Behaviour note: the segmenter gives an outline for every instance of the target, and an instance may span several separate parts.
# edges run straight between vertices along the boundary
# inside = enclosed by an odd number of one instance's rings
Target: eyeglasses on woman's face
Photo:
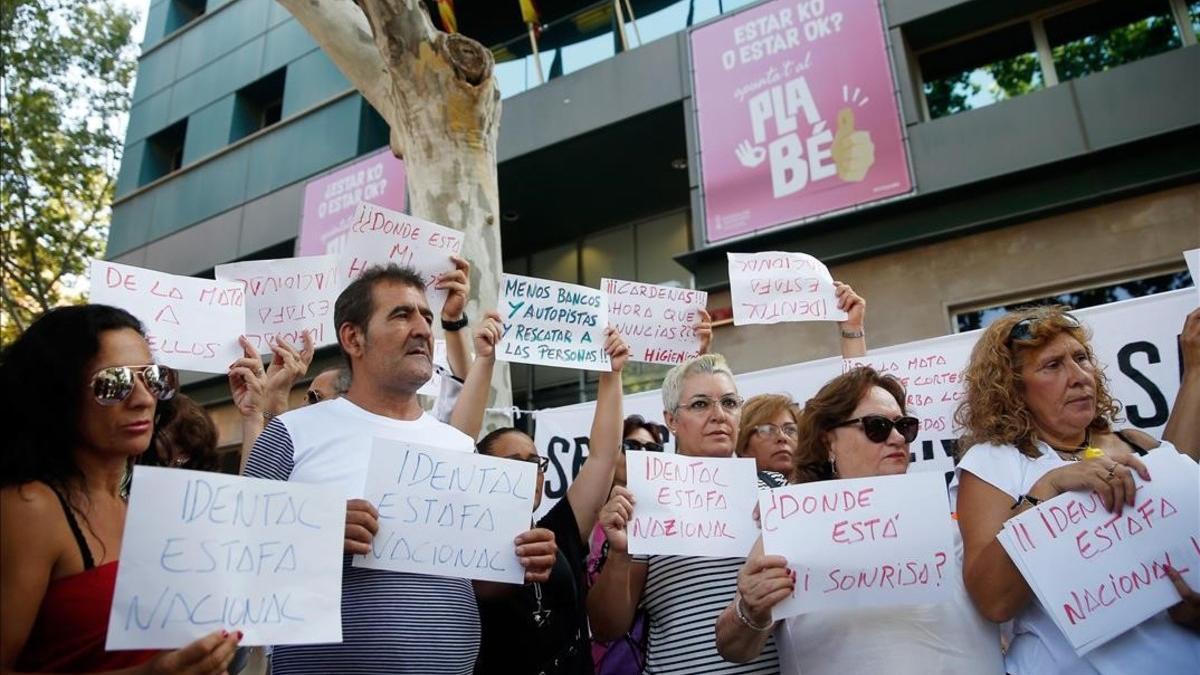
[[[770,440],[774,440],[782,437],[791,440],[798,440],[798,430],[796,424],[785,424],[781,426],[771,423],[752,426],[749,431],[754,434],[759,435]]]
[[[91,392],[97,402],[103,406],[115,406],[129,397],[135,388],[135,378],[140,377],[152,396],[161,401],[168,400],[174,396],[178,387],[178,377],[175,369],[156,364],[146,365],[114,366],[101,369],[93,374],[90,383]]]
[[[716,399],[705,396],[697,396],[685,403],[680,404],[678,408],[697,415],[705,415],[711,412],[718,406],[726,413],[732,415],[739,414],[744,401],[740,396],[730,394]]]

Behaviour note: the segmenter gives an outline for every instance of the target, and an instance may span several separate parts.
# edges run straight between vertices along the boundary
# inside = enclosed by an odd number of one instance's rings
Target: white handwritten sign
[[[159,363],[181,369],[213,373],[225,373],[231,363],[244,354],[236,339],[245,331],[244,293],[240,284],[175,275],[101,260],[92,260],[90,279],[90,302],[111,305],[127,310],[143,323],[151,351]]]
[[[447,291],[432,288],[437,276],[455,269],[450,256],[460,254],[463,244],[462,232],[366,202],[361,202],[355,211],[340,254],[341,264],[339,269],[343,287],[355,279],[369,266],[393,263],[402,267],[411,267],[425,278],[427,300],[436,317],[446,299]]]
[[[217,629],[243,631],[243,646],[340,642],[342,638],[340,609],[345,502],[332,486],[280,482],[172,468],[135,466],[106,644],[108,650],[178,648]]]
[[[607,296],[609,317],[613,328],[619,332],[631,348],[631,360],[652,363],[678,364],[699,354],[700,342],[694,328],[700,321],[700,311],[707,305],[707,292],[604,278],[601,282],[601,288]]]
[[[1197,297],[1200,298],[1200,248],[1186,251],[1183,254],[1195,289],[1197,293]]]
[[[1200,589],[1200,472],[1194,462],[1180,455],[1172,446],[1166,444],[1142,458],[1152,478],[1147,482],[1134,475],[1137,490],[1134,507],[1126,505],[1120,514],[1108,513],[1096,493],[1066,492],[1007,521],[997,537],[1048,613],[1081,656],[1180,600],[1165,570],[1168,565],[1181,572],[1191,587]]]
[[[521,584],[525,573],[515,554],[514,538],[530,528],[534,500],[536,466],[531,463],[378,438],[374,439],[364,497],[378,508],[380,526],[368,554],[354,556],[353,566]]]
[[[441,396],[441,382],[443,375],[440,369],[444,369],[448,374],[450,370],[448,360],[447,345],[445,340],[437,339],[434,343],[433,363],[434,367],[431,378],[418,390],[418,394],[435,397]]]
[[[773,618],[777,619],[829,608],[875,607],[935,603],[946,600],[950,589],[943,576],[955,573],[952,522],[944,480],[936,473],[913,474],[812,482],[764,491],[759,499],[765,553],[785,556],[796,577],[796,591],[773,609]]]
[[[498,349],[498,358],[506,361],[598,371],[611,371],[610,361],[604,350],[604,331],[608,324],[608,303],[602,291],[582,286],[504,273],[502,283],[500,307],[503,317],[503,333]]]
[[[727,253],[734,324],[738,325],[809,321],[844,321],[847,317],[846,313],[838,309],[833,280],[826,266],[815,258],[806,254],[793,252],[762,252],[750,254]]]
[[[282,339],[299,349],[302,344],[304,332],[309,332],[316,347],[337,343],[333,319],[333,309],[340,287],[337,275],[338,257],[330,255],[281,259],[250,261],[218,265],[215,269],[216,280],[241,284],[245,294],[245,336],[260,353],[270,352],[273,340]]]
[[[718,458],[696,457],[657,452],[631,451],[626,454],[628,485],[636,500],[633,516],[628,525],[629,551],[634,554],[666,554],[708,557],[745,557],[757,539],[758,531],[752,513],[757,502],[757,476],[754,459],[748,458]]]

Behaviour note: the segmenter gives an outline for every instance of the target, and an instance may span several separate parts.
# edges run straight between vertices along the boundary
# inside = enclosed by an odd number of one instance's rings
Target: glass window
[[[933,119],[982,107],[1045,87],[1030,23],[1022,22],[966,40],[924,52],[918,58],[929,115]]]
[[[1188,4],[1188,10],[1191,18],[1193,34],[1200,38],[1200,0],[1194,0]]]
[[[1181,36],[1170,10],[1169,0],[1148,0],[1137,2],[1126,0],[1102,0],[1044,19],[1044,26],[1053,57],[1058,80],[1062,82],[1099,72],[1182,46]]]
[[[1031,305],[1060,304],[1079,309],[1180,289],[1194,285],[1189,273],[1185,270],[1074,291],[1003,305],[958,312],[954,315],[957,333],[983,328],[1009,311]]]
[[[183,163],[184,146],[187,129],[187,119],[185,118],[150,136],[146,141],[139,176],[139,186],[145,185],[180,169]]]
[[[280,121],[286,78],[286,68],[281,68],[238,90],[235,97],[233,118],[231,125],[229,142],[231,143],[272,125]]]
[[[692,287],[692,276],[688,270],[674,261],[674,256],[689,250],[689,223],[687,211],[680,211],[636,224],[636,280],[647,283],[673,285],[688,288]]]
[[[533,253],[530,259],[529,276],[569,283],[578,283],[578,256],[576,243],[572,243]]]
[[[629,280],[637,280],[637,271],[635,261],[634,229],[630,225],[620,228],[588,236],[584,239],[581,250],[583,270],[583,285],[593,288],[599,288],[601,279],[606,277]]]
[[[169,0],[168,10],[164,35],[168,35],[179,29],[203,15],[206,10],[206,0]]]

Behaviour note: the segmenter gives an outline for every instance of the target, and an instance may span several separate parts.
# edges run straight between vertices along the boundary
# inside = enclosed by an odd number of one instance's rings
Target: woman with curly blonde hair
[[[1121,408],[1109,392],[1107,380],[1090,347],[1091,333],[1061,306],[1022,309],[1005,315],[986,328],[974,348],[965,375],[966,396],[956,413],[956,422],[965,429],[964,450],[956,470],[957,514],[965,549],[963,575],[969,595],[982,615],[997,623],[1013,621],[1014,637],[1006,654],[1006,671],[1012,675],[1063,673],[1140,673],[1150,662],[1158,672],[1200,672],[1200,640],[1188,632],[1200,626],[1197,598],[1173,569],[1168,574],[1186,600],[1080,658],[1040,604],[996,537],[1006,520],[1066,491],[1096,491],[1107,510],[1116,513],[1135,503],[1134,471],[1147,481],[1151,477],[1138,457],[1161,444],[1141,431],[1116,429],[1114,423]]]

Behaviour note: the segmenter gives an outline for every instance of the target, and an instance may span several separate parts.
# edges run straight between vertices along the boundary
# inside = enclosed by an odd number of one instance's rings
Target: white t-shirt
[[[782,673],[786,675],[845,675],[851,673],[886,673],[890,675],[958,675],[962,674],[1001,675],[1005,672],[998,627],[978,614],[968,596],[961,576],[962,542],[955,527],[955,567],[943,577],[951,584],[951,599],[944,603],[904,607],[862,608],[824,610],[788,618],[777,626],[775,634]]]
[[[1152,673],[1200,673],[1200,638],[1172,622],[1165,612],[1161,612],[1080,658],[1035,597],[1013,620],[1013,638],[1006,656],[1006,670],[1013,675],[1107,675]],[[1036,459],[1025,456],[1012,445],[978,444],[969,449],[958,466],[951,490],[957,492],[959,472],[966,471],[1009,495],[1014,501],[1029,490],[1048,471],[1069,464],[1047,445],[1039,444],[1040,456]],[[1170,443],[1164,442],[1162,450],[1176,451]]]
[[[366,481],[368,464],[374,437],[399,440],[473,453],[475,445],[470,437],[425,413],[415,420],[405,421],[371,413],[342,397],[295,409],[279,417],[292,437],[294,445],[293,465],[289,480],[296,482],[339,484],[346,499],[362,498]]]

